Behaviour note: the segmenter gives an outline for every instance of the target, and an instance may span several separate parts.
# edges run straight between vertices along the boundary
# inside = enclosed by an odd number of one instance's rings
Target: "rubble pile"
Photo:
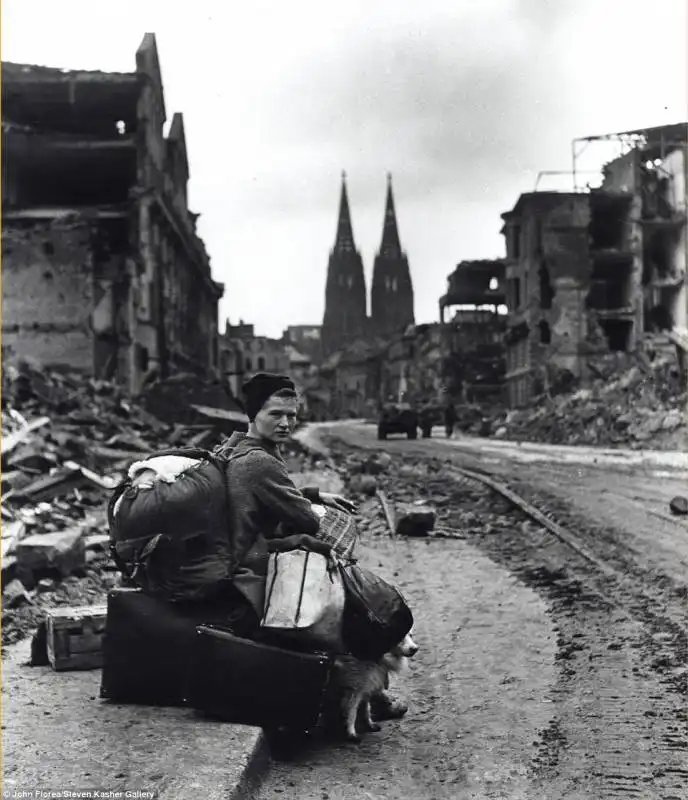
[[[2,533],[3,643],[17,640],[41,615],[41,609],[52,605],[89,603],[102,597],[119,578],[109,560],[105,510],[110,491],[120,482],[130,464],[159,449],[180,446],[213,447],[223,436],[227,421],[220,413],[217,420],[211,418],[212,407],[202,406],[204,424],[180,424],[160,421],[138,402],[132,403],[116,385],[77,374],[42,370],[26,363],[4,369],[2,404]]]
[[[462,482],[447,474],[446,463],[439,459],[425,458],[421,461],[414,455],[395,454],[394,458],[385,452],[370,452],[354,450],[341,444],[335,437],[328,437],[327,443],[343,481],[345,495],[357,503],[359,514],[357,520],[361,537],[376,536],[423,537],[432,538],[464,538],[471,533],[483,535],[502,523],[502,516],[510,509],[508,503],[500,498],[495,499],[487,488],[472,482]],[[367,489],[368,478],[376,483],[373,497]]]
[[[634,448],[679,449],[688,437],[688,419],[686,413],[686,394],[680,392],[678,371],[675,361],[669,358],[658,358],[653,361],[636,356],[630,364],[627,354],[612,354],[588,363],[594,376],[591,386],[552,396],[540,396],[533,407],[508,412],[491,420],[491,434],[508,439],[579,445],[622,446]]]

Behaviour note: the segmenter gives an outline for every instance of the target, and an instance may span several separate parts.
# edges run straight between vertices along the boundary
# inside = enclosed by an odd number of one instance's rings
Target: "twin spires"
[[[325,355],[335,352],[351,341],[377,336],[393,335],[414,323],[413,289],[407,257],[402,251],[396,217],[391,176],[387,174],[387,195],[381,243],[374,264],[370,297],[371,317],[367,313],[367,289],[362,258],[355,245],[347,188],[346,173],[342,173],[342,183],[335,244],[330,253],[326,285],[325,310],[322,329],[322,347]]]
[[[379,253],[393,259],[402,255],[401,247],[396,217],[392,185],[392,178],[391,173],[387,173],[387,195],[382,238]],[[346,180],[346,172],[343,171],[338,223],[335,244],[335,251],[356,251],[351,219]]]

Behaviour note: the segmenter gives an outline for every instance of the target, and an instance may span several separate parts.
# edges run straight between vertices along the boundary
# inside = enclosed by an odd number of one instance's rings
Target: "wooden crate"
[[[46,619],[47,649],[48,659],[54,670],[74,670],[102,668],[102,643],[107,613],[107,605],[95,605],[82,607],[65,607],[53,609],[47,612]]]

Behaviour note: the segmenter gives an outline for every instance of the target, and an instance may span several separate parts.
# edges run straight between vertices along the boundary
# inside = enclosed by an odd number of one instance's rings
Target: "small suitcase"
[[[298,731],[312,731],[317,725],[323,709],[332,667],[332,657],[325,653],[306,653],[287,650],[250,640],[241,639],[214,626],[200,625],[197,630],[188,700],[190,705],[208,716],[228,722],[259,726],[272,730],[282,727]]]
[[[146,595],[139,588],[118,588],[109,592],[107,617],[103,642],[103,666],[100,697],[118,703],[130,703],[146,705],[179,706],[184,704],[189,674],[191,653],[196,641],[196,625],[210,622],[232,627],[231,613],[221,608],[210,608],[204,604],[185,605],[172,603]]]

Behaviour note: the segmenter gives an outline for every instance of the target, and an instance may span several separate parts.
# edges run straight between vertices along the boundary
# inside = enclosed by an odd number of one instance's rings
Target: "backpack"
[[[182,456],[196,460],[196,464],[187,468],[171,483],[159,480],[148,486],[136,486],[128,476],[115,489],[108,505],[108,520],[113,558],[123,575],[150,595],[173,601],[199,600],[206,597],[218,589],[221,583],[230,579],[233,571],[230,542],[229,519],[229,495],[224,460],[205,450],[194,448],[181,448],[156,452],[141,460],[145,461],[163,456]]]
[[[412,613],[403,596],[398,590],[371,571],[354,564],[339,564],[339,568],[345,588],[345,602],[342,626],[343,641],[348,651],[357,658],[364,660],[377,660],[403,640],[410,631],[414,622]]]

